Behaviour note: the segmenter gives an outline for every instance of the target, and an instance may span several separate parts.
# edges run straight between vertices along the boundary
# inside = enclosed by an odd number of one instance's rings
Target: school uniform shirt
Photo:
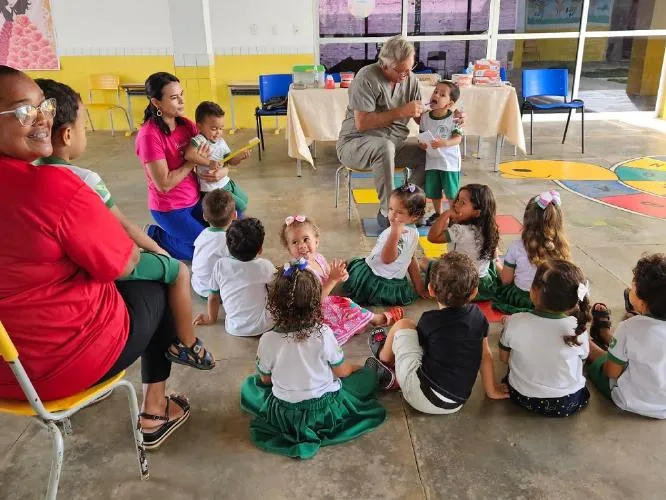
[[[500,348],[510,351],[509,366],[509,383],[520,395],[528,397],[555,398],[573,394],[584,387],[586,380],[583,374],[583,362],[589,355],[589,337],[587,331],[578,336],[579,346],[570,346],[565,343],[564,336],[573,335],[577,324],[576,318],[562,314],[552,314],[534,310],[534,311],[514,314],[508,318],[500,338]]]
[[[275,268],[271,262],[262,258],[256,258],[245,263],[232,257],[223,257],[214,265],[209,288],[211,293],[219,295],[226,314],[225,327],[227,333],[237,336],[248,336],[259,335],[271,329],[274,323],[270,314],[267,309],[267,286],[272,280],[275,273]]]
[[[424,312],[417,325],[419,343],[423,349],[422,365],[417,372],[424,395],[436,406],[441,406],[437,401],[447,399],[462,404],[468,399],[480,368],[483,339],[488,336],[489,323],[476,304],[468,304],[459,308],[447,308]]]
[[[185,162],[184,153],[192,138],[198,133],[196,125],[191,121],[183,117],[179,117],[175,129],[168,135],[164,134],[152,119],[144,123],[137,133],[135,151],[143,167],[148,187],[148,208],[155,211],[168,212],[194,206],[199,200],[200,195],[197,177],[192,170],[182,181],[167,192],[160,191],[154,183],[146,165],[159,160],[165,160],[169,171],[179,169]]]
[[[333,332],[327,325],[322,325],[311,333],[307,339],[296,340],[293,333],[285,333],[274,331],[267,332],[260,339],[257,355],[257,368],[260,374],[271,376],[272,392],[275,397],[289,403],[296,403],[310,399],[318,398],[328,393],[339,391],[341,387],[340,379],[333,374],[331,368],[339,366],[344,362],[344,354],[337,342]]]
[[[38,166],[42,166],[47,165],[55,167],[62,167],[68,169],[77,176],[96,193],[97,193],[107,208],[111,208],[116,204],[109,190],[100,176],[94,171],[73,165],[60,158],[55,156],[51,156],[37,160],[33,163]]]
[[[459,144],[454,146],[435,148],[429,147],[426,151],[426,163],[425,170],[434,170],[459,172],[461,169],[461,157]],[[433,117],[432,111],[421,116],[420,123],[420,132],[430,131],[434,138],[450,139],[454,135],[463,136],[462,130],[454,120],[452,111],[449,111],[446,116],[439,118]]]
[[[226,233],[224,229],[213,227],[206,227],[194,241],[194,252],[192,262],[191,284],[194,291],[199,295],[203,297],[209,297],[211,277],[214,266],[219,259],[223,257],[230,257],[226,240]]]
[[[478,227],[471,224],[451,224],[446,232],[449,241],[448,252],[456,251],[467,255],[476,262],[478,273],[480,278],[485,277],[488,273],[490,263],[490,259],[482,259],[480,256],[480,251],[482,247],[482,241],[483,237]]]
[[[619,323],[608,351],[609,359],[626,367],[616,382],[617,386],[612,389],[611,396],[616,405],[622,409],[650,417],[662,419],[666,418],[666,321],[640,314]]]
[[[530,291],[537,269],[535,265],[531,263],[521,238],[512,243],[506,253],[504,259],[504,265],[514,270],[514,284],[520,289],[524,291]]]
[[[210,159],[216,161],[222,160],[231,153],[231,151],[224,139],[221,138],[215,142],[208,140],[203,134],[198,134],[190,140],[194,146],[199,147],[204,144],[208,144],[210,148]],[[215,182],[208,182],[199,177],[199,181],[200,191],[207,192],[220,188],[224,188],[230,181],[230,176],[225,176],[225,177]],[[207,165],[197,165],[196,170],[198,176],[208,173],[210,169]]]
[[[92,386],[113,366],[125,346],[130,324],[128,312],[114,282],[123,272],[130,258],[134,246],[121,225],[96,194],[77,176],[67,169],[45,166],[34,166],[27,162],[0,156],[0,211],[2,218],[0,225],[0,317],[19,353],[21,361],[41,398],[47,400],[66,397]],[[0,362],[0,398],[25,399],[7,364]]]
[[[366,259],[366,263],[371,269],[375,275],[388,279],[402,279],[406,277],[408,269],[417,247],[419,235],[418,231],[413,224],[405,226],[405,229],[398,242],[398,256],[393,262],[386,264],[382,262],[381,255],[383,249],[389,237],[391,230],[391,226],[384,230],[379,236],[376,244],[370,254]]]

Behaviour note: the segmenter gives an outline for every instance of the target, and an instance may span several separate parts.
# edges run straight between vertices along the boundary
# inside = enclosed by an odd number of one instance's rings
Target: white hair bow
[[[561,206],[561,200],[559,192],[556,190],[551,190],[547,191],[544,191],[534,198],[534,200],[540,208],[545,210],[551,203],[557,206]]]
[[[285,223],[288,227],[289,226],[296,221],[301,223],[305,222],[306,218],[304,215],[299,214],[294,216],[289,216],[285,218]]]
[[[579,302],[583,301],[585,297],[589,295],[590,291],[589,281],[587,280],[586,279],[585,283],[580,283],[578,286],[577,292],[578,300]]]

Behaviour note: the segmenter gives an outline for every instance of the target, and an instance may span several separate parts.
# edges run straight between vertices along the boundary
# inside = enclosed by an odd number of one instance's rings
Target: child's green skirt
[[[373,430],[383,423],[386,417],[386,411],[377,401],[374,394],[377,384],[375,373],[363,367],[348,377],[342,379],[342,387],[339,391],[297,403],[289,403],[276,398],[272,392],[272,386],[263,384],[258,374],[250,376],[244,382],[241,388],[241,409],[254,416],[250,424],[250,439],[256,446],[266,451],[291,457],[305,459],[313,457],[322,446],[344,443]]]
[[[389,279],[377,276],[367,264],[364,258],[354,258],[347,263],[347,269],[349,276],[348,280],[343,283],[343,291],[357,304],[382,306],[403,305],[408,305],[414,302],[418,297],[414,288],[411,283],[406,277],[401,279]]]
[[[478,293],[474,301],[481,301],[492,300],[496,296],[497,292],[501,285],[497,272],[494,261],[491,261],[488,270],[488,274],[480,279],[479,282]]]
[[[527,312],[532,310],[534,306],[530,298],[530,293],[519,288],[513,283],[499,288],[493,301],[492,307],[497,310],[507,314],[512,314],[520,312]]]

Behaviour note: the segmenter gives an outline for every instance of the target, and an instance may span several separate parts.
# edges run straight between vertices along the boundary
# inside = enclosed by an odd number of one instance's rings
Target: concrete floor
[[[221,324],[197,331],[218,358],[218,367],[209,374],[174,365],[169,389],[189,394],[193,410],[191,418],[159,451],[150,454],[151,479],[139,482],[124,395],[119,393],[73,417],[74,434],[65,438],[65,455],[59,498],[69,499],[314,498],[464,498],[559,499],[664,498],[666,424],[620,412],[593,389],[591,405],[580,414],[565,420],[544,419],[510,404],[486,399],[479,379],[466,406],[454,416],[425,416],[408,407],[397,392],[379,396],[389,413],[388,421],[374,432],[348,444],[323,449],[313,460],[303,462],[265,453],[253,447],[248,438],[248,417],[239,410],[239,385],[253,371],[257,340],[228,337]],[[295,178],[295,163],[287,157],[284,136],[268,133],[265,159],[260,163],[256,156],[231,175],[250,193],[250,214],[260,217],[267,229],[265,256],[278,264],[287,259],[276,233],[286,215],[300,212],[314,217],[322,228],[321,252],[329,258],[365,255],[375,242],[362,236],[357,210],[349,223],[344,205],[334,210],[334,172],[337,165],[333,144],[318,145],[317,171],[304,167],[303,178]],[[643,252],[665,250],[666,232],[664,222],[622,212],[561,190],[573,256],[591,280],[593,299],[608,304],[616,321],[622,313],[622,290],[630,282],[632,266]],[[48,434],[25,419],[0,416],[0,499],[40,499],[47,485],[51,447]],[[133,139],[98,132],[90,135],[88,153],[79,163],[102,174],[122,210],[140,225],[148,221],[143,173],[133,153]],[[609,167],[617,161],[641,155],[666,154],[666,136],[658,132],[613,122],[592,122],[587,130],[587,161]],[[463,162],[464,182],[483,182],[492,186],[501,212],[521,219],[526,199],[555,184],[539,180],[506,180],[491,172],[490,150],[495,142],[486,140],[483,160],[470,157]],[[568,145],[559,145],[563,124],[536,123],[535,158],[580,160],[579,125],[573,125]],[[359,335],[344,346],[348,358],[361,363],[368,355],[365,335]],[[434,304],[421,300],[406,311],[414,319]],[[228,138],[231,145],[244,143],[253,133],[246,131]],[[129,370],[129,378],[140,391],[138,363]],[[376,206],[363,206],[360,211],[363,216],[375,216]],[[491,344],[496,352],[498,324],[491,328]],[[204,311],[204,302],[195,299],[195,312]],[[506,366],[496,361],[498,378]],[[506,147],[504,160],[510,160],[512,148]],[[365,178],[357,185],[372,185]],[[505,249],[513,236],[502,241]]]

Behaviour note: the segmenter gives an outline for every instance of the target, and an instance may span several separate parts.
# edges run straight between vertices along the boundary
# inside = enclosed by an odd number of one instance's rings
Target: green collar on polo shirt
[[[224,228],[220,228],[211,226],[210,225],[207,229],[212,232],[225,232],[225,230]]]
[[[35,165],[70,165],[70,163],[61,158],[57,156],[51,156],[47,157],[41,158],[34,162]]]
[[[568,315],[564,313],[553,312],[536,309],[531,310],[533,311],[529,311],[533,314],[544,318],[553,319],[560,319],[568,317]]]

